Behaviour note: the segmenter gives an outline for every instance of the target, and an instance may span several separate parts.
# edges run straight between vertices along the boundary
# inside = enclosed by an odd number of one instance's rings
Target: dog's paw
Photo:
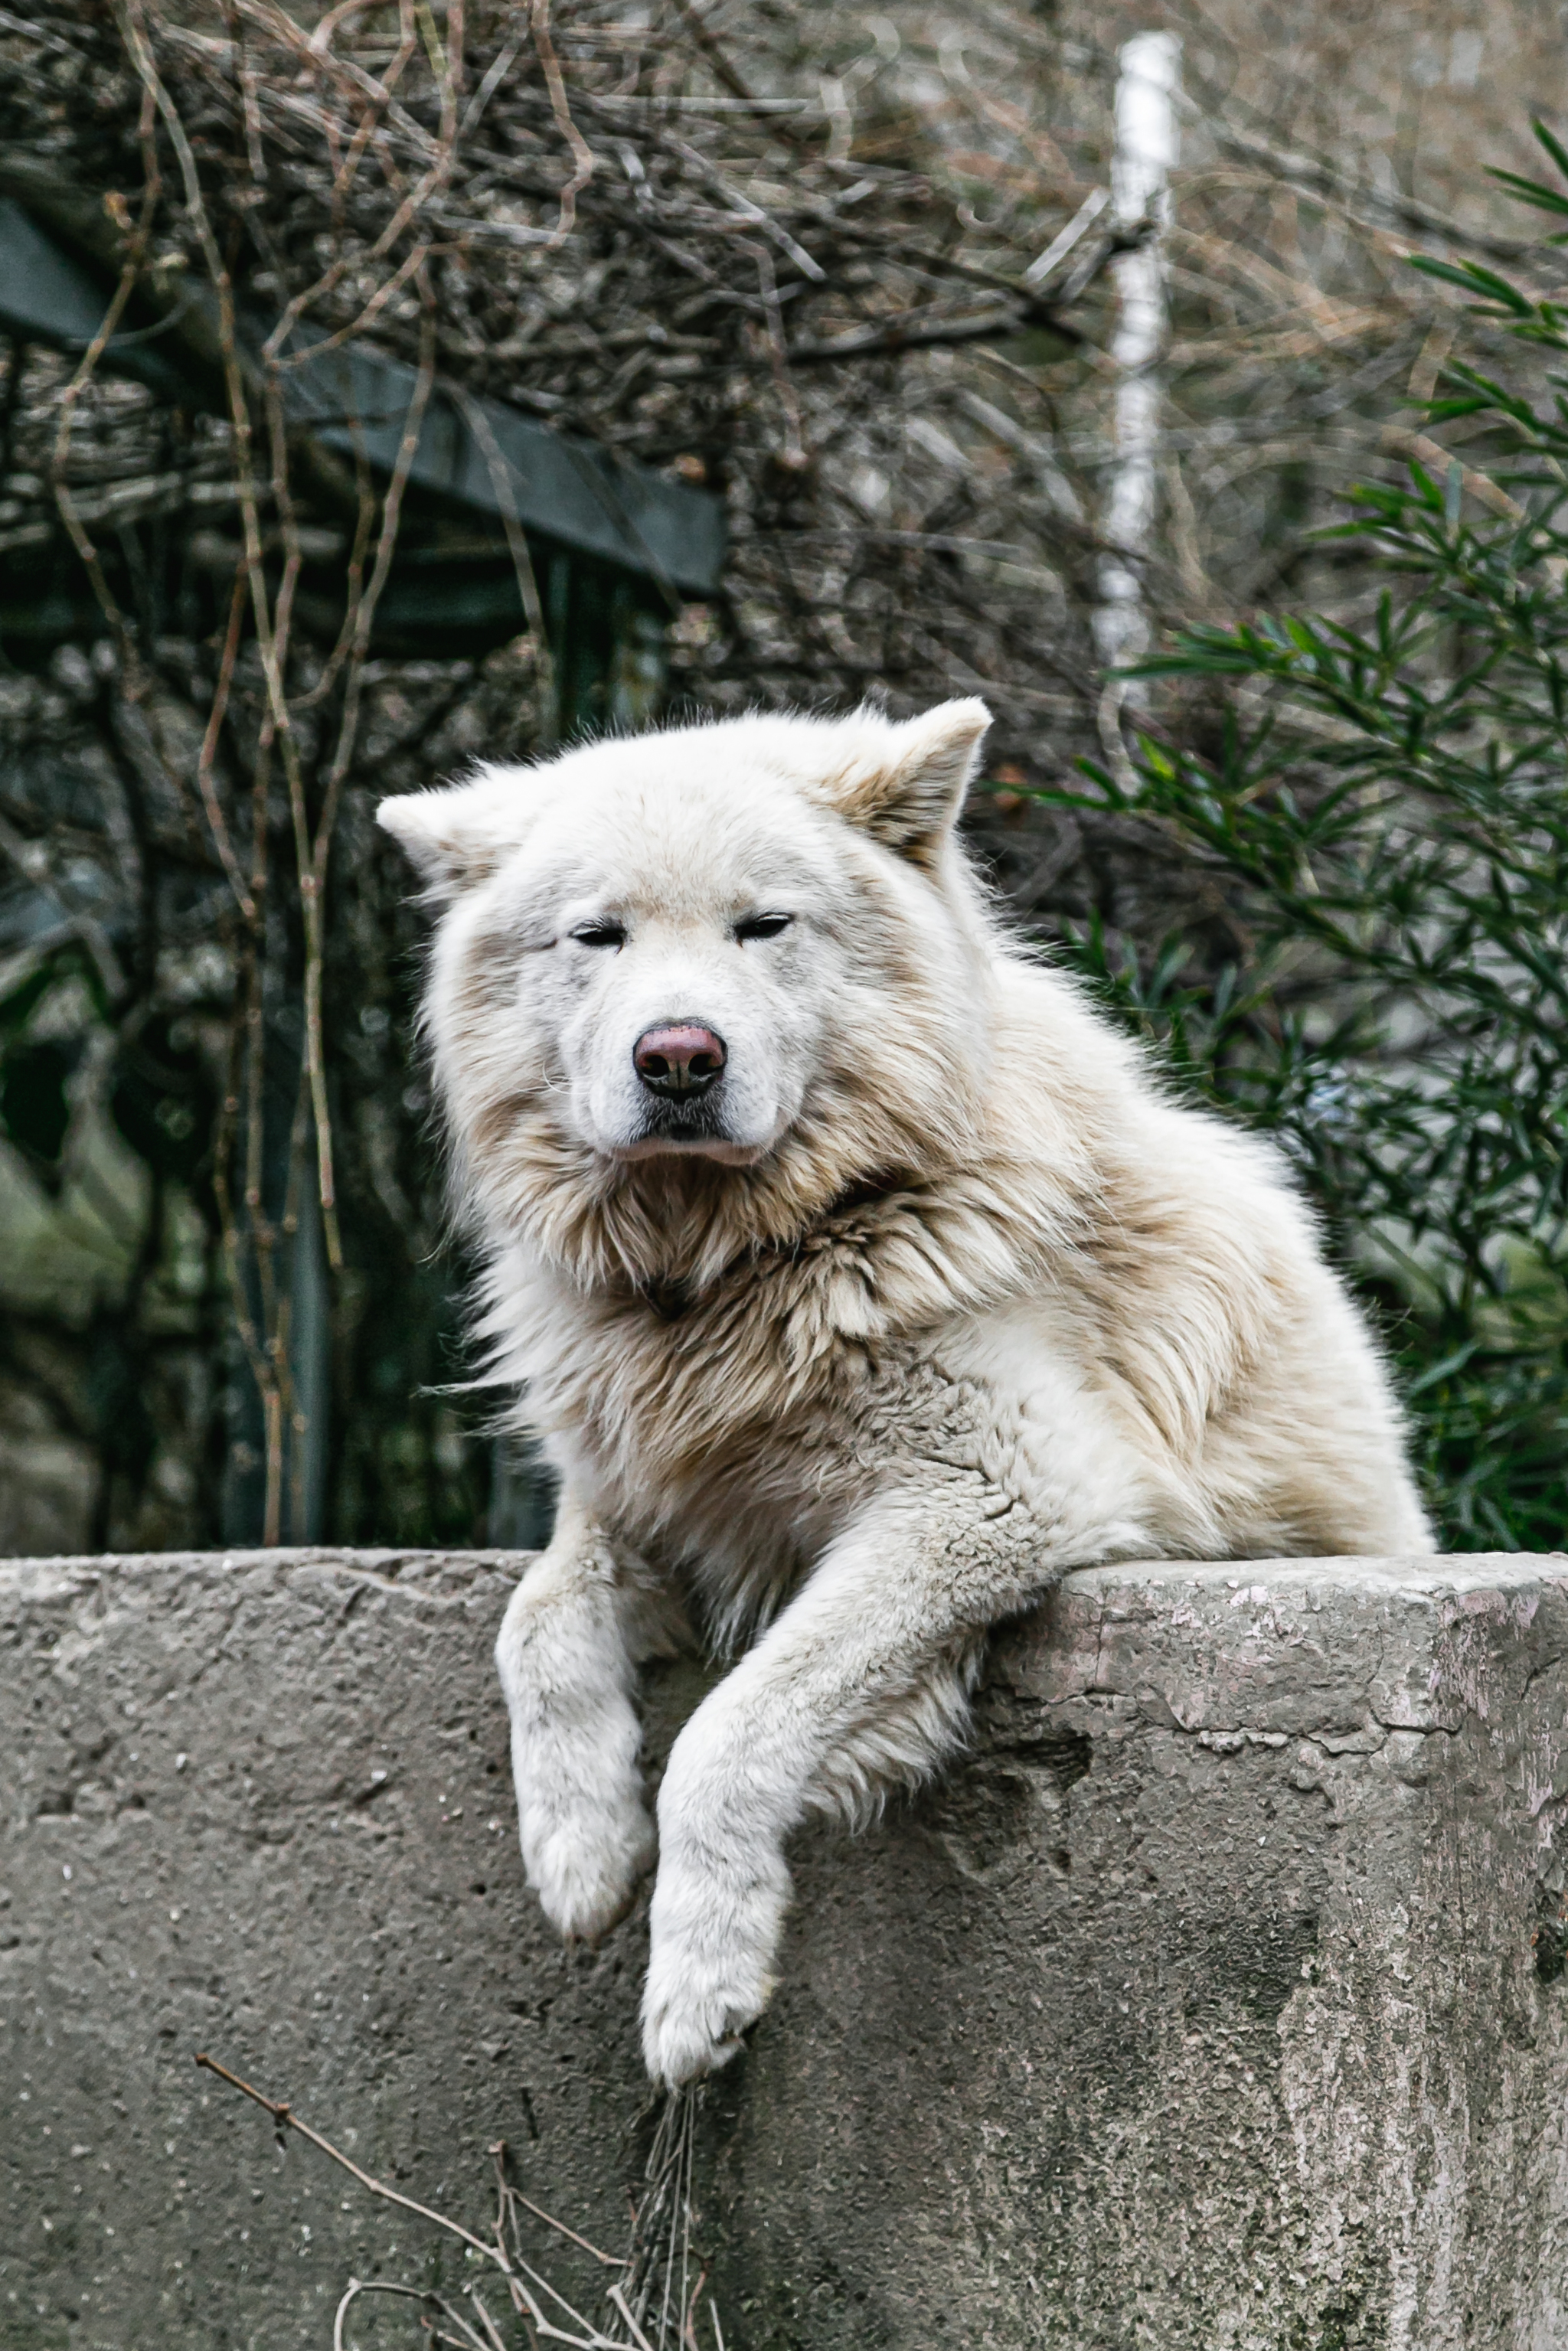
[[[743,1894],[732,1886],[669,1885],[661,1870],[652,1909],[652,1952],[643,2010],[643,2044],[646,2065],[653,2081],[674,2088],[721,2068],[741,2052],[741,2033],[763,2013],[778,1981],[773,1964],[789,1883],[753,1879]]]
[[[521,1846],[528,1876],[550,1923],[568,1939],[597,1940],[625,1915],[654,1858],[657,1842],[653,1822],[640,1799],[629,1793],[619,1803],[557,1802],[547,1807],[525,1801],[520,1813]]]
[[[643,2005],[643,2046],[648,2073],[657,2084],[673,2088],[696,2080],[728,2064],[743,2048],[741,2034],[764,2011],[777,1979],[747,1965],[737,1954],[729,1954],[729,1962],[698,1971],[688,1968],[651,1970]]]

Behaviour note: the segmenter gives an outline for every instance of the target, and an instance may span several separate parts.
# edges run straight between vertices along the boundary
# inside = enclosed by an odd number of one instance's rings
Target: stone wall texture
[[[1568,1804],[1568,1559],[1127,1565],[1080,1573],[996,1644],[973,1754],[942,1786],[861,1836],[802,1834],[782,1988],[745,2057],[706,2093],[698,2119],[696,2232],[732,2351],[1562,2351],[1568,2343],[1568,1981],[1563,1825]],[[492,2144],[504,2137],[527,2192],[616,2251],[653,2115],[636,2050],[643,1910],[591,1951],[557,1946],[522,1885],[491,1645],[517,1556],[302,1552],[0,1562],[0,2345],[5,2351],[326,2346],[346,2277],[455,2275],[429,2226],[382,2206],[192,2063],[202,2048],[268,2089],[407,2193],[483,2221]],[[648,1700],[654,1764],[704,1680],[685,1664],[656,1676]],[[412,2304],[359,2303],[352,2340],[363,2346],[422,2343]],[[563,2284],[593,2290],[592,2265],[549,2254]]]

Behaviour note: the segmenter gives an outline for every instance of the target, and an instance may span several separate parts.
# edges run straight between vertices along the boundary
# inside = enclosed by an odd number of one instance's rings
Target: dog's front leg
[[[786,1837],[810,1809],[862,1809],[889,1783],[917,1782],[963,1736],[972,1668],[984,1628],[1053,1580],[1052,1544],[1022,1504],[1007,1505],[980,1477],[958,1471],[878,1499],[825,1553],[803,1592],[690,1719],[674,1744],[659,1796],[660,1864],[652,1909],[652,1954],[643,2009],[644,2051],[653,2078],[677,2085],[727,2062],[771,1995],[778,1940],[791,1886],[783,1852]]]
[[[626,1909],[656,1850],[653,1826],[643,1802],[639,1763],[642,1732],[633,1703],[636,1659],[632,1636],[646,1611],[646,1596],[592,1514],[563,1492],[552,1541],[518,1584],[506,1613],[497,1644],[497,1662],[510,1717],[512,1757],[525,1871],[550,1920],[563,1935],[592,1938],[603,1933]]]

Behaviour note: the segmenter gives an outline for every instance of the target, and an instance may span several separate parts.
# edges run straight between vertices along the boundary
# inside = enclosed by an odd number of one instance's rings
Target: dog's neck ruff
[[[628,1291],[644,1301],[659,1322],[676,1322],[699,1303],[705,1292],[745,1265],[758,1266],[765,1259],[797,1259],[810,1246],[849,1238],[842,1222],[859,1211],[874,1208],[896,1196],[908,1196],[919,1186],[917,1177],[886,1174],[848,1183],[820,1214],[794,1235],[747,1243],[702,1287],[685,1278],[655,1275],[628,1283]]]

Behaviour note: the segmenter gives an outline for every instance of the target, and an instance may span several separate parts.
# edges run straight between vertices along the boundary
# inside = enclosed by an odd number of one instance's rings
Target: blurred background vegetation
[[[1062,811],[1113,805],[1159,831],[1212,880],[1225,912],[1217,926],[1111,946],[1099,924],[1070,926],[1069,955],[1100,996],[1148,1039],[1184,1089],[1272,1132],[1291,1155],[1352,1276],[1378,1311],[1396,1348],[1427,1490],[1449,1547],[1556,1550],[1563,1541],[1568,1436],[1568,642],[1563,503],[1568,495],[1568,378],[1540,404],[1455,356],[1433,425],[1463,420],[1476,436],[1437,477],[1413,464],[1408,487],[1352,487],[1352,517],[1334,532],[1388,581],[1363,626],[1312,612],[1258,617],[1238,628],[1188,630],[1137,673],[1197,689],[1161,733],[1143,736],[1130,781],[1086,761],[1086,791],[1040,794]],[[1548,297],[1473,265],[1445,272],[1532,343],[1568,351],[1563,315]],[[1537,188],[1537,202],[1568,214],[1568,157],[1542,132],[1565,188]]]
[[[1398,1359],[1427,1489],[1449,1544],[1553,1548],[1568,1518],[1563,1144],[1564,413],[1559,398],[1562,153],[1529,129],[1562,39],[1554,11],[1433,0],[1406,5],[814,7],[803,0],[562,0],[533,6],[181,9],[54,0],[0,37],[0,1551],[129,1548],[279,1537],[390,1544],[530,1540],[547,1506],[527,1468],[499,1456],[462,1377],[460,1289],[412,1024],[422,924],[370,814],[379,794],[658,711],[985,693],[998,722],[970,831],[1019,922],[1156,1043],[1177,1083],[1279,1134]],[[1131,221],[1111,198],[1120,45],[1151,27],[1179,39],[1179,149],[1163,210]],[[1156,246],[1163,294],[1149,528],[1135,547],[1106,536],[1119,468],[1123,263]],[[486,417],[621,465],[584,535],[485,440]],[[723,516],[728,553],[706,585],[651,551],[625,502],[668,496],[670,515]],[[1131,574],[1148,658],[1106,691],[1106,565]],[[314,352],[364,355],[341,414],[307,399]]]

